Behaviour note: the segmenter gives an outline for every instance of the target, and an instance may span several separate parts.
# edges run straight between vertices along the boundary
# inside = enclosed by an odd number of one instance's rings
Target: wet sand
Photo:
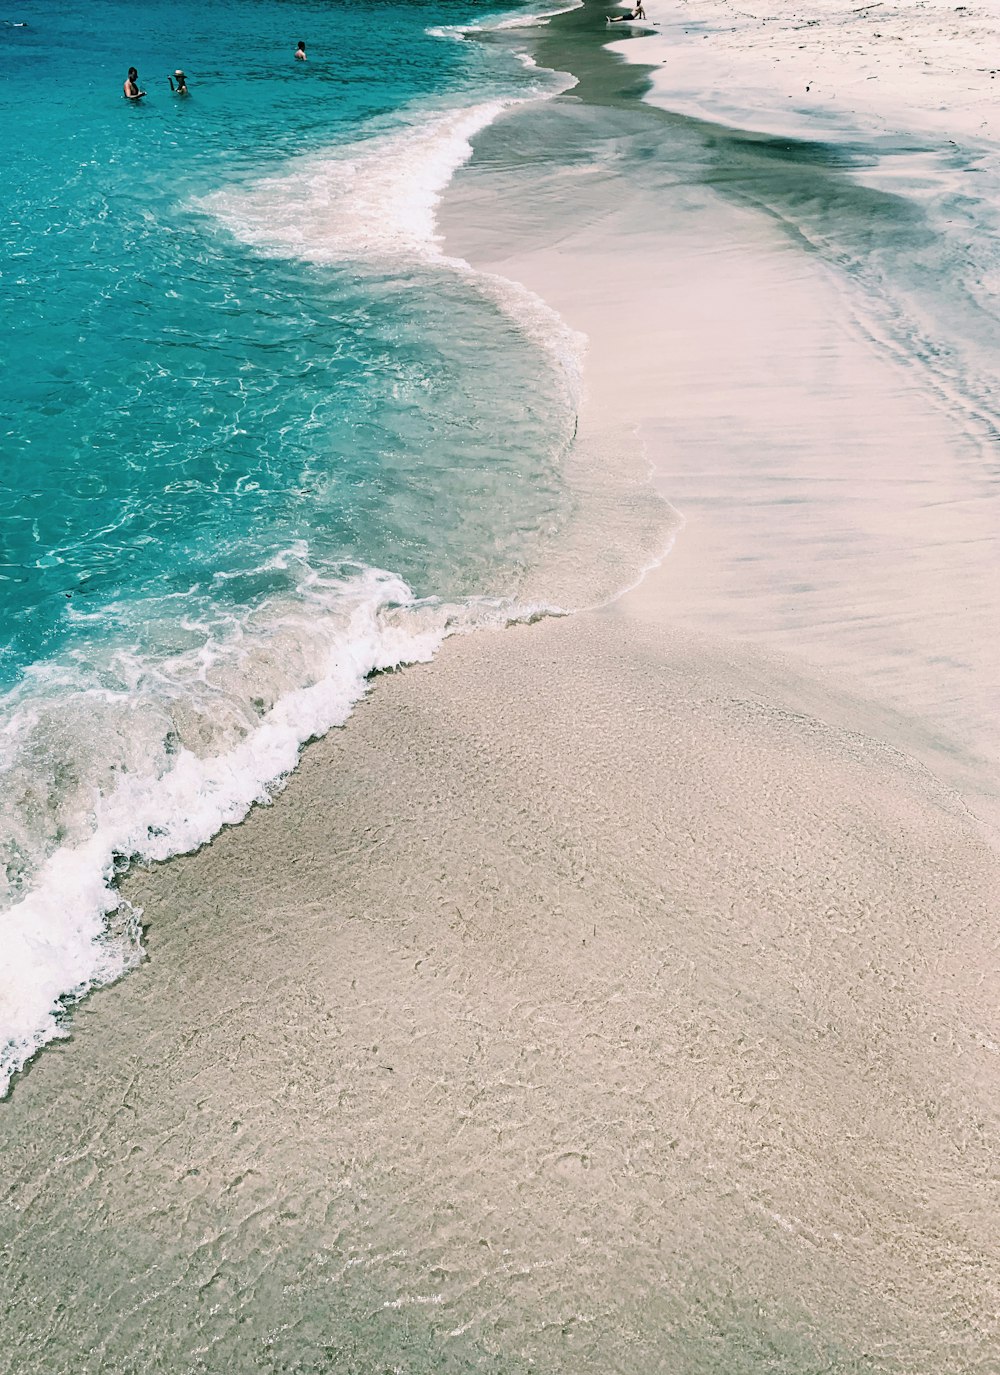
[[[609,76],[606,111],[569,100],[489,130],[445,209],[449,249],[524,280],[591,336],[582,446],[637,440],[687,524],[660,570],[607,608],[448,642],[433,664],[380,678],[346,727],[311,746],[282,796],[196,854],[129,878],[125,893],[146,912],[148,963],[76,1012],[73,1038],[41,1055],[0,1108],[6,1278],[0,1370],[491,1372],[961,1375],[990,1370],[998,1341],[996,907],[1000,862],[980,819],[990,795],[985,712],[974,690],[953,694],[900,598],[922,593],[923,560],[900,567],[899,521],[912,529],[953,432],[864,340],[833,287],[754,217],[650,159],[637,178],[635,153],[656,136]],[[886,434],[901,427],[925,477],[838,484],[820,461],[869,467]],[[586,158],[610,111],[633,146],[617,161]],[[958,640],[988,608],[957,595],[938,623]],[[943,539],[937,580],[951,584],[957,556]],[[782,310],[750,309],[778,281]],[[655,231],[643,216],[656,195],[666,209]],[[842,400],[869,385],[851,415]]]
[[[635,105],[648,67],[602,68],[586,50],[594,19],[578,10],[580,58],[570,39],[541,52],[553,64],[568,43],[582,78],[575,97],[487,129],[442,211],[450,247],[482,266],[527,284],[588,337],[587,390],[580,432],[618,430],[639,444],[657,486],[684,522],[667,560],[639,589],[632,608],[708,634],[739,639],[791,659],[859,710],[874,732],[913,752],[971,800],[986,825],[1000,827],[1000,641],[1000,499],[993,418],[949,385],[929,360],[884,327],[885,301],[867,302],[859,283],[826,263],[810,237],[832,239],[832,256],[853,254],[868,235],[905,253],[930,235],[915,204],[871,186],[880,163],[848,146],[775,139]],[[644,38],[618,47],[660,52],[663,40]]]

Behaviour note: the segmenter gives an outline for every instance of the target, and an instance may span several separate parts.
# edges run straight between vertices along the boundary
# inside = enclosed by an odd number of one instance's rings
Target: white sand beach
[[[378,678],[346,727],[310,745],[280,798],[193,855],[127,877],[124,893],[145,912],[147,963],[78,1011],[73,1037],[41,1055],[0,1110],[8,1303],[0,1371],[564,1372],[568,1375],[986,1375],[998,1353],[998,944],[997,477],[987,413],[866,312],[864,286],[789,230],[794,205],[856,223],[877,170],[763,142],[720,122],[781,107],[751,21],[715,2],[698,8],[704,66],[729,103],[716,109],[688,58],[688,87],[658,77],[645,105],[643,70],[602,53],[604,11],[590,5],[530,40],[581,78],[573,92],[485,129],[439,215],[447,250],[535,290],[589,341],[577,453],[607,509],[609,560],[647,476],[684,521],[662,563],[619,600],[557,619],[449,640],[433,663]],[[830,6],[802,32],[842,72],[872,21]],[[896,85],[908,89],[927,35],[907,6],[882,7],[905,33]],[[569,601],[593,589],[569,548],[537,576]],[[669,36],[672,63],[687,53],[666,30],[620,43],[648,63]],[[787,16],[765,29],[768,56],[784,56],[799,28]],[[912,232],[907,207],[876,201],[886,232]],[[964,74],[975,45],[966,33],[940,65]],[[631,582],[657,551],[636,548]],[[616,485],[594,462],[623,463]]]
[[[637,28],[634,39],[617,47],[622,55],[663,69],[655,77],[653,98],[671,110],[770,132],[813,133],[824,123],[843,132],[851,127],[933,133],[953,138],[993,140],[1000,136],[996,86],[1000,63],[1000,9],[990,0],[959,6],[922,0],[885,0],[857,5],[821,0],[805,8],[783,0],[744,5],[725,0],[669,0],[648,7],[651,33]]]
[[[129,883],[148,920],[149,963],[80,1013],[74,1041],[46,1052],[4,1109],[4,1155],[20,1240],[8,1272],[7,1370],[50,1370],[68,1335],[114,1370],[153,1333],[162,1368],[335,1370],[772,1371],[986,1370],[996,1338],[993,982],[986,978],[998,865],[955,797],[902,754],[783,704],[787,682],[736,653],[605,612],[451,643],[434,665],[382,680],[349,727],[311,748],[283,798],[199,853]]]
[[[647,180],[637,178],[628,156],[650,133],[624,126],[619,136],[599,131],[604,155],[574,177],[571,207],[560,168],[534,168],[502,211],[504,179],[510,176],[508,138],[502,125],[483,134],[477,159],[458,181],[443,218],[458,250],[490,269],[528,284],[588,337],[587,398],[580,431],[633,433],[661,491],[685,522],[667,558],[620,609],[785,653],[850,699],[876,734],[911,750],[972,799],[984,822],[1000,822],[1000,643],[1000,502],[992,417],[868,305],[863,286],[803,247],[799,207],[776,176],[755,205],[742,191],[759,179],[757,167],[739,168],[739,197],[697,179],[672,181],[654,165]],[[800,163],[798,149],[785,176],[801,200],[843,197],[846,212],[856,214],[852,171]],[[661,51],[662,38],[640,38],[615,50]],[[667,105],[673,90],[665,76],[651,98]],[[783,155],[781,142],[765,146],[770,164]],[[861,173],[865,184],[879,177],[871,159]]]

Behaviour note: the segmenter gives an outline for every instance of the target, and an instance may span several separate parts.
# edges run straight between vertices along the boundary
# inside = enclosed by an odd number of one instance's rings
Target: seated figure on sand
[[[639,19],[644,20],[646,16],[641,0],[630,11],[623,15],[607,17],[609,23],[620,22],[624,22]]]

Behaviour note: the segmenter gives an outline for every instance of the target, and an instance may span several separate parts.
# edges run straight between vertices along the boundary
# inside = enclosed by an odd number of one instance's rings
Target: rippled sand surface
[[[88,1003],[73,1041],[44,1055],[3,1107],[5,1307],[2,1371],[118,1370],[713,1372],[985,1372],[995,1367],[998,1285],[993,940],[988,933],[1000,872],[959,801],[901,754],[803,712],[763,665],[610,612],[451,643],[432,667],[382,679],[349,728],[312,747],[284,797],[202,851],[128,883],[149,920],[149,963]]]

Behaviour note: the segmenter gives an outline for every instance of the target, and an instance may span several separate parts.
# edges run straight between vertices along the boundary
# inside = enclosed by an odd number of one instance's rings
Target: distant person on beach
[[[177,69],[174,73],[172,77],[168,75],[168,81],[170,82],[171,90],[177,94],[185,96],[189,94],[185,74],[181,69]],[[175,80],[177,84],[174,84]]]
[[[630,12],[619,16],[608,16],[608,23],[623,22],[639,19],[645,20],[646,16],[641,0]]]
[[[295,59],[305,61],[307,57],[305,49],[305,44],[304,40],[299,40],[294,55]]]
[[[145,91],[139,89],[137,68],[131,67],[128,70],[128,74],[123,86],[123,93],[125,97],[130,100],[137,101],[145,96]]]

